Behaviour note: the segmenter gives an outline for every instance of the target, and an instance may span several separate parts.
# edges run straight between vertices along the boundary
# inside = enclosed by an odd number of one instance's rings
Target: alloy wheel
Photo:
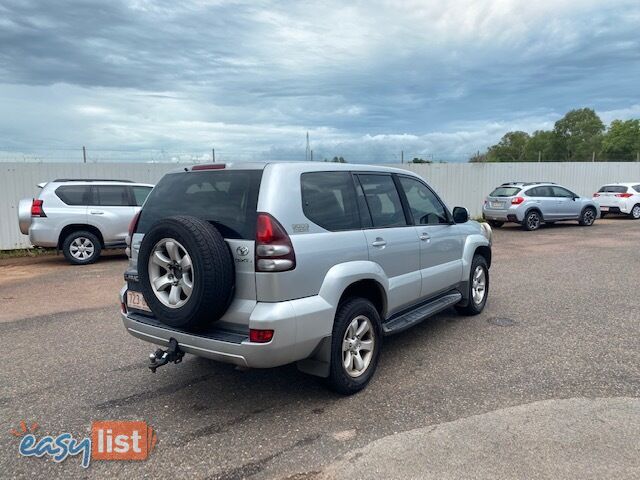
[[[475,304],[477,305],[481,304],[484,299],[486,291],[486,273],[484,269],[481,265],[478,265],[475,270],[472,279],[472,297]]]
[[[85,261],[92,257],[95,251],[95,247],[92,241],[85,237],[80,236],[74,239],[69,246],[69,250],[72,256],[78,260]]]
[[[342,345],[342,351],[343,367],[348,375],[355,378],[361,376],[368,368],[372,360],[375,346],[375,338],[373,326],[370,319],[363,315],[359,315],[351,321],[344,334]]]
[[[165,238],[156,243],[149,258],[148,269],[150,284],[155,296],[166,306],[170,308],[179,308],[185,304],[192,295],[194,282],[194,272],[191,258],[183,245],[174,239]]]

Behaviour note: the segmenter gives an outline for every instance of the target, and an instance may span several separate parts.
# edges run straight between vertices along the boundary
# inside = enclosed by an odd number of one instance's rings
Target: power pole
[[[212,148],[212,160],[214,164],[216,160],[215,159],[215,150],[216,149]]]
[[[401,164],[405,163],[404,162],[404,153],[402,149],[401,151]]]
[[[313,150],[310,150],[310,161],[313,162]]]
[[[596,157],[595,151],[593,151],[592,156],[592,162],[595,162],[595,155]]]
[[[542,162],[541,161],[541,151],[539,151],[538,154],[538,163]]]
[[[309,133],[307,130],[306,137],[306,144],[305,157],[305,161],[309,161],[310,155]]]
[[[86,163],[86,150],[85,146],[82,147],[83,155],[83,163],[87,164]]]

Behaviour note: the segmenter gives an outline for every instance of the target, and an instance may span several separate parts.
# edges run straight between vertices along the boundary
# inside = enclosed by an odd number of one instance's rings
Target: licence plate
[[[490,206],[493,208],[502,208],[504,204],[501,202],[490,202]]]
[[[129,290],[127,292],[127,306],[131,308],[142,310],[149,312],[151,311],[144,298],[140,292]]]
[[[609,207],[607,206],[601,206],[600,209],[602,211],[608,211],[609,209]]]

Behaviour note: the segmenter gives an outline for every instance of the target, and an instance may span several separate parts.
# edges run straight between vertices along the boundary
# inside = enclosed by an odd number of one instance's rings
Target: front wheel
[[[489,291],[489,269],[486,259],[481,255],[475,255],[472,262],[468,284],[468,301],[466,306],[457,306],[455,310],[464,315],[476,315],[482,312],[486,304]]]
[[[344,395],[351,395],[365,388],[373,376],[378,362],[382,341],[379,314],[371,302],[362,298],[354,298],[340,304],[333,324],[330,372],[327,380],[329,387],[335,391]]]
[[[99,258],[101,251],[101,245],[99,240],[93,233],[86,231],[76,231],[68,235],[65,239],[62,246],[63,253],[66,259],[71,263],[77,265],[84,265],[93,263]]]
[[[580,218],[579,223],[582,226],[592,226],[595,221],[597,214],[595,209],[590,207],[584,209]]]

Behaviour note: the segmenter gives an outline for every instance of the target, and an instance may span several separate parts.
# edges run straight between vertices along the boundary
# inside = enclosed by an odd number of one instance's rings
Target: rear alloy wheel
[[[532,231],[536,230],[540,227],[542,220],[541,216],[540,216],[539,212],[535,211],[528,212],[525,218],[522,225],[524,229],[528,231]]]
[[[636,220],[640,219],[640,204],[636,204],[632,209],[630,214],[632,218]]]
[[[579,223],[582,226],[591,226],[595,222],[596,216],[596,211],[594,208],[588,207],[584,209],[580,218]]]
[[[341,304],[338,309],[335,319],[332,335],[332,340],[330,372],[327,381],[331,389],[345,395],[351,395],[363,389],[371,379],[377,366],[382,340],[379,314],[371,302],[362,298],[353,298]]]
[[[78,231],[72,233],[65,238],[62,248],[64,256],[70,263],[78,265],[84,265],[93,263],[99,258],[101,251],[101,245],[99,240],[93,233],[86,231]]]

